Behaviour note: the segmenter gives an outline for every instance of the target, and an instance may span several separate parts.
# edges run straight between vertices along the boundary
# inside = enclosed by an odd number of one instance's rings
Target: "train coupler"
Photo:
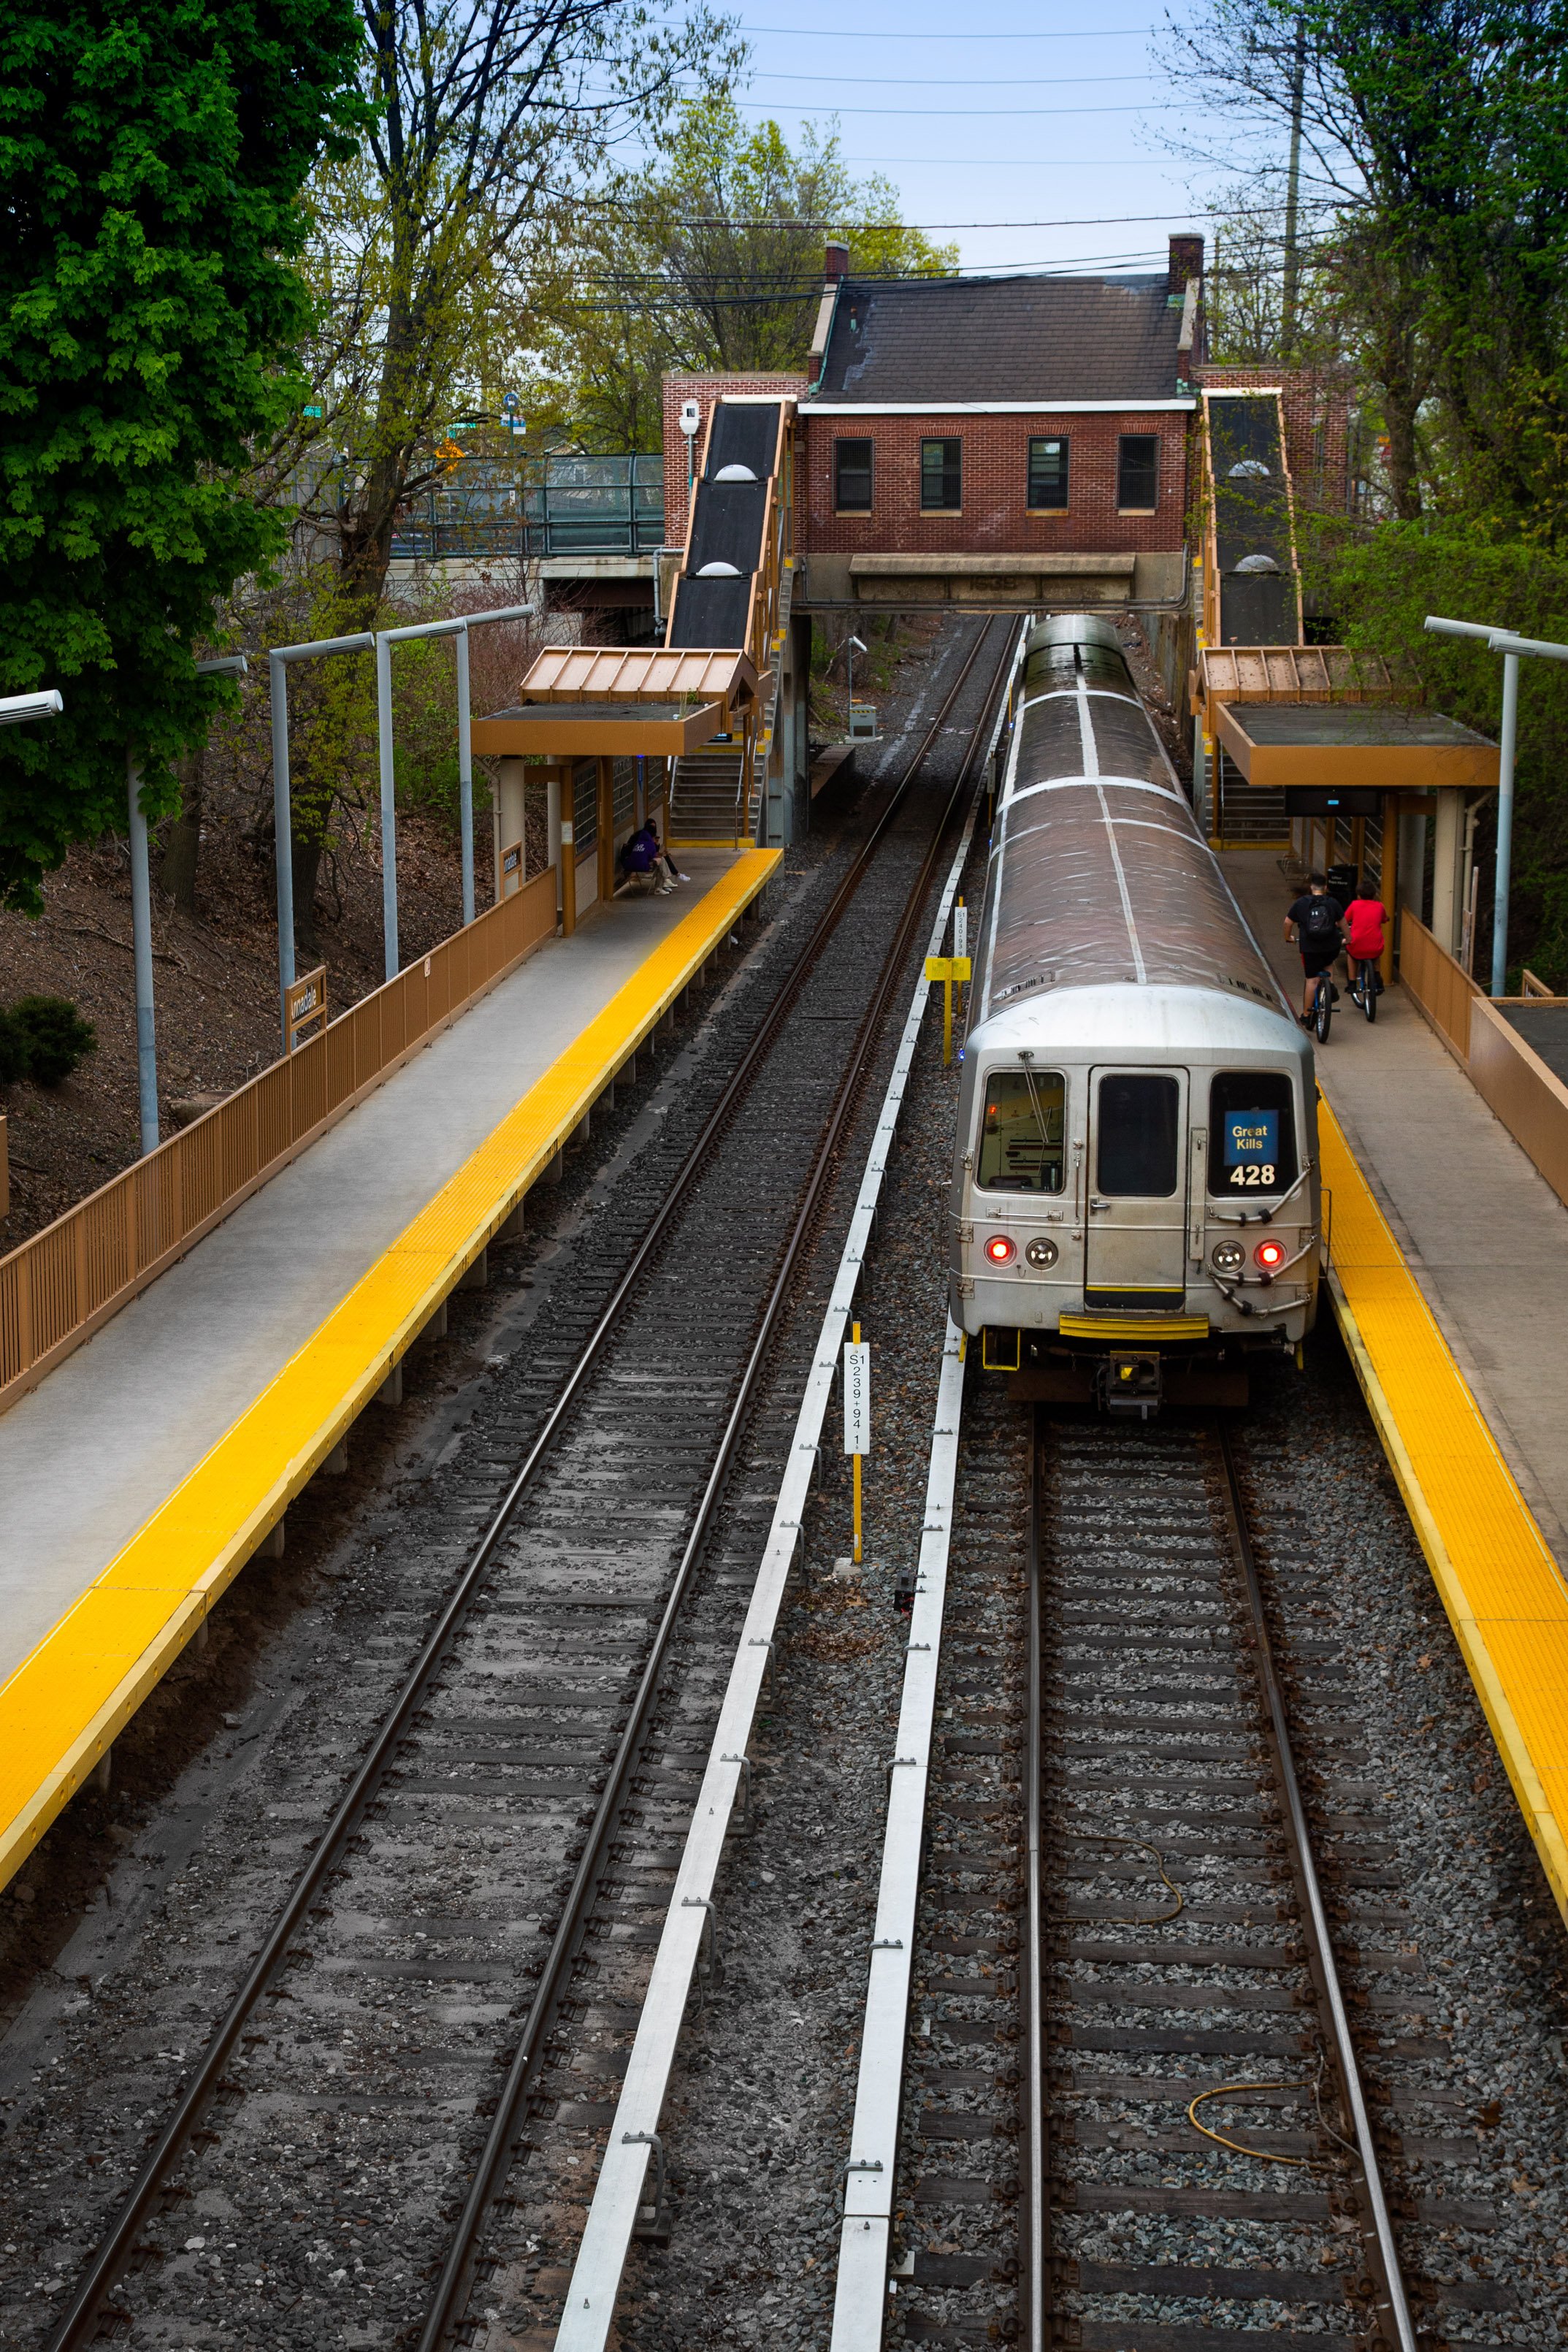
[[[1096,1383],[1098,1403],[1109,1415],[1149,1421],[1159,1413],[1163,1394],[1161,1359],[1157,1351],[1115,1352],[1103,1360],[1098,1369]]]

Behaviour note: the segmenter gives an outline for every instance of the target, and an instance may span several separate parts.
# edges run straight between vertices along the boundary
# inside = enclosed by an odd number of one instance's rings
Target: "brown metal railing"
[[[1468,1064],[1470,1047],[1472,1003],[1482,992],[1456,959],[1444,950],[1428,929],[1406,908],[1400,916],[1399,935],[1400,977],[1405,986],[1460,1061]]]
[[[1400,918],[1400,976],[1409,993],[1459,1061],[1484,1101],[1534,1163],[1559,1198],[1568,1203],[1568,1088],[1506,1017],[1501,1003],[1540,1003],[1541,999],[1490,1000],[1408,909]]]
[[[281,1060],[0,1261],[0,1412],[4,1410],[340,1116],[382,1081],[403,1059],[555,932],[557,877],[551,866],[341,1015],[321,1034]]]

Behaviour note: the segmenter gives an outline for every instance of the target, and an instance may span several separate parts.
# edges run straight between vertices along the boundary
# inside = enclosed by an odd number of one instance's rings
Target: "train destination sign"
[[[1224,1165],[1231,1171],[1229,1181],[1235,1185],[1271,1184],[1278,1163],[1279,1115],[1276,1110],[1257,1109],[1231,1112],[1224,1119]]]

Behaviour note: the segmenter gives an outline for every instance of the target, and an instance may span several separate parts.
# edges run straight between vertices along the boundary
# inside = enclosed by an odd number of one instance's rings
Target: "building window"
[[[1030,510],[1063,510],[1069,506],[1069,441],[1065,438],[1030,437],[1029,444],[1028,491],[1027,504]]]
[[[873,441],[869,438],[841,438],[834,442],[834,464],[835,509],[840,512],[868,512],[873,506]]]
[[[921,507],[923,511],[959,510],[962,504],[962,443],[959,438],[923,439],[921,446]]]
[[[1131,435],[1119,437],[1118,509],[1124,512],[1154,512],[1157,503],[1158,461],[1158,437],[1153,435]]]

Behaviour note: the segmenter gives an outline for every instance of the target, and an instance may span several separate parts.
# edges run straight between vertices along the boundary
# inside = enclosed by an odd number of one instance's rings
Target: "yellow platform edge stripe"
[[[438,1192],[0,1688],[0,1887],[4,1887],[191,1639],[212,1607],[347,1430],[628,1056],[643,1042],[777,868],[782,852],[749,850],[707,892]]]
[[[1437,1589],[1560,1912],[1568,1923],[1568,1760],[1554,1754],[1568,1728],[1568,1594],[1549,1548],[1326,1101],[1320,1104],[1320,1145],[1325,1188],[1333,1193],[1333,1258],[1327,1284],[1346,1348]]]

